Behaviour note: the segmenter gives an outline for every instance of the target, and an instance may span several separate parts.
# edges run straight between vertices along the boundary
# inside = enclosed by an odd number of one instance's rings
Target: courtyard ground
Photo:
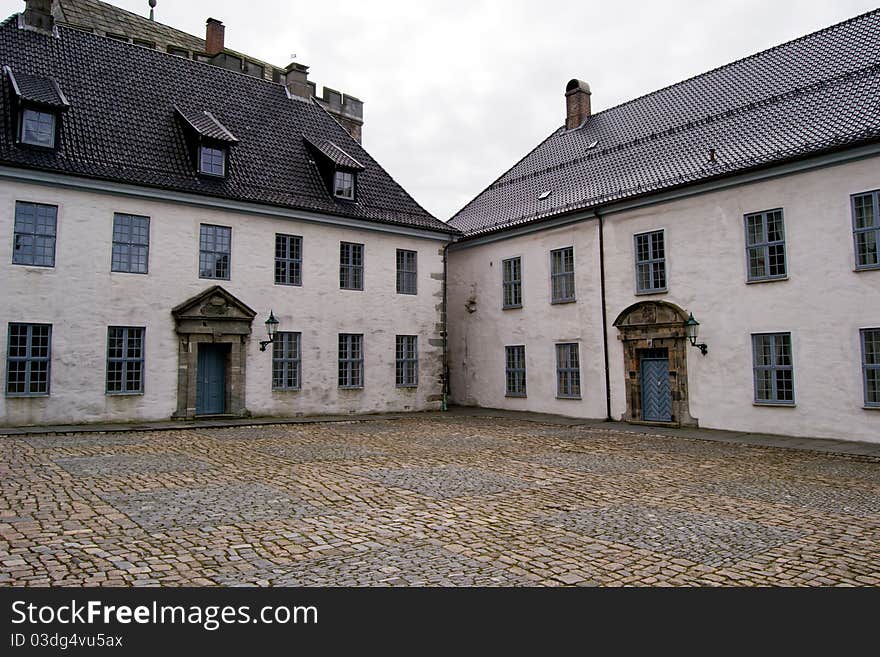
[[[693,439],[590,424],[540,422],[467,414],[424,414],[395,419],[219,428],[203,427],[163,431],[0,436],[0,585],[143,586],[209,585],[370,586],[421,585],[488,586],[637,585],[880,585],[880,458]]]

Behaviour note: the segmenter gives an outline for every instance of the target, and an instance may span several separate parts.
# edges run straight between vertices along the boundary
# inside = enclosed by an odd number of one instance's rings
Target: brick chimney
[[[566,129],[571,130],[575,129],[582,125],[591,114],[591,91],[589,85],[581,80],[573,79],[567,84],[565,93],[566,103]]]
[[[47,32],[52,32],[54,25],[54,19],[52,13],[53,0],[25,0],[26,7],[23,13],[23,19],[24,27]]]
[[[292,61],[284,70],[284,81],[285,85],[291,94],[300,98],[309,99],[315,95],[315,84],[308,81],[308,75],[309,67]]]
[[[221,21],[213,18],[208,18],[206,22],[206,53],[210,56],[214,56],[224,51],[225,27]]]

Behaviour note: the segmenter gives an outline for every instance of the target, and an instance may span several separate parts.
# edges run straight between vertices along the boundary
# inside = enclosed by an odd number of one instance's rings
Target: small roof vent
[[[549,191],[545,191],[538,196],[538,200],[542,200],[540,201],[546,200],[551,196],[552,192],[551,190],[547,190]]]
[[[598,143],[598,141],[594,140],[587,145],[587,149],[593,149],[597,147]]]

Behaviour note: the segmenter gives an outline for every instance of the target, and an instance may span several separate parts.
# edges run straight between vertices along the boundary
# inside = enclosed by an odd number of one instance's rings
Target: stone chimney
[[[224,51],[225,27],[221,21],[213,18],[208,18],[206,22],[206,53],[210,56],[214,56]]]
[[[53,0],[25,0],[26,7],[23,13],[23,19],[24,27],[47,32],[52,32],[54,25],[54,19],[52,13]]]
[[[315,94],[316,86],[313,82],[308,82],[308,75],[309,67],[292,61],[284,70],[284,83],[291,95],[301,98],[308,99],[312,98]]]
[[[591,91],[589,85],[581,80],[573,79],[567,84],[565,93],[566,103],[566,130],[572,130],[578,128],[591,116]]]

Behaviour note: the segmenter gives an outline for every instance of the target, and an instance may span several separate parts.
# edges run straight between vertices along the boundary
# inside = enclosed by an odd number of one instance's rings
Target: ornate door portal
[[[697,426],[697,420],[690,415],[689,406],[687,367],[687,339],[685,325],[689,315],[679,307],[666,301],[645,301],[633,305],[623,311],[615,321],[624,350],[625,384],[627,408],[622,421],[641,423],[660,423],[679,426]]]

